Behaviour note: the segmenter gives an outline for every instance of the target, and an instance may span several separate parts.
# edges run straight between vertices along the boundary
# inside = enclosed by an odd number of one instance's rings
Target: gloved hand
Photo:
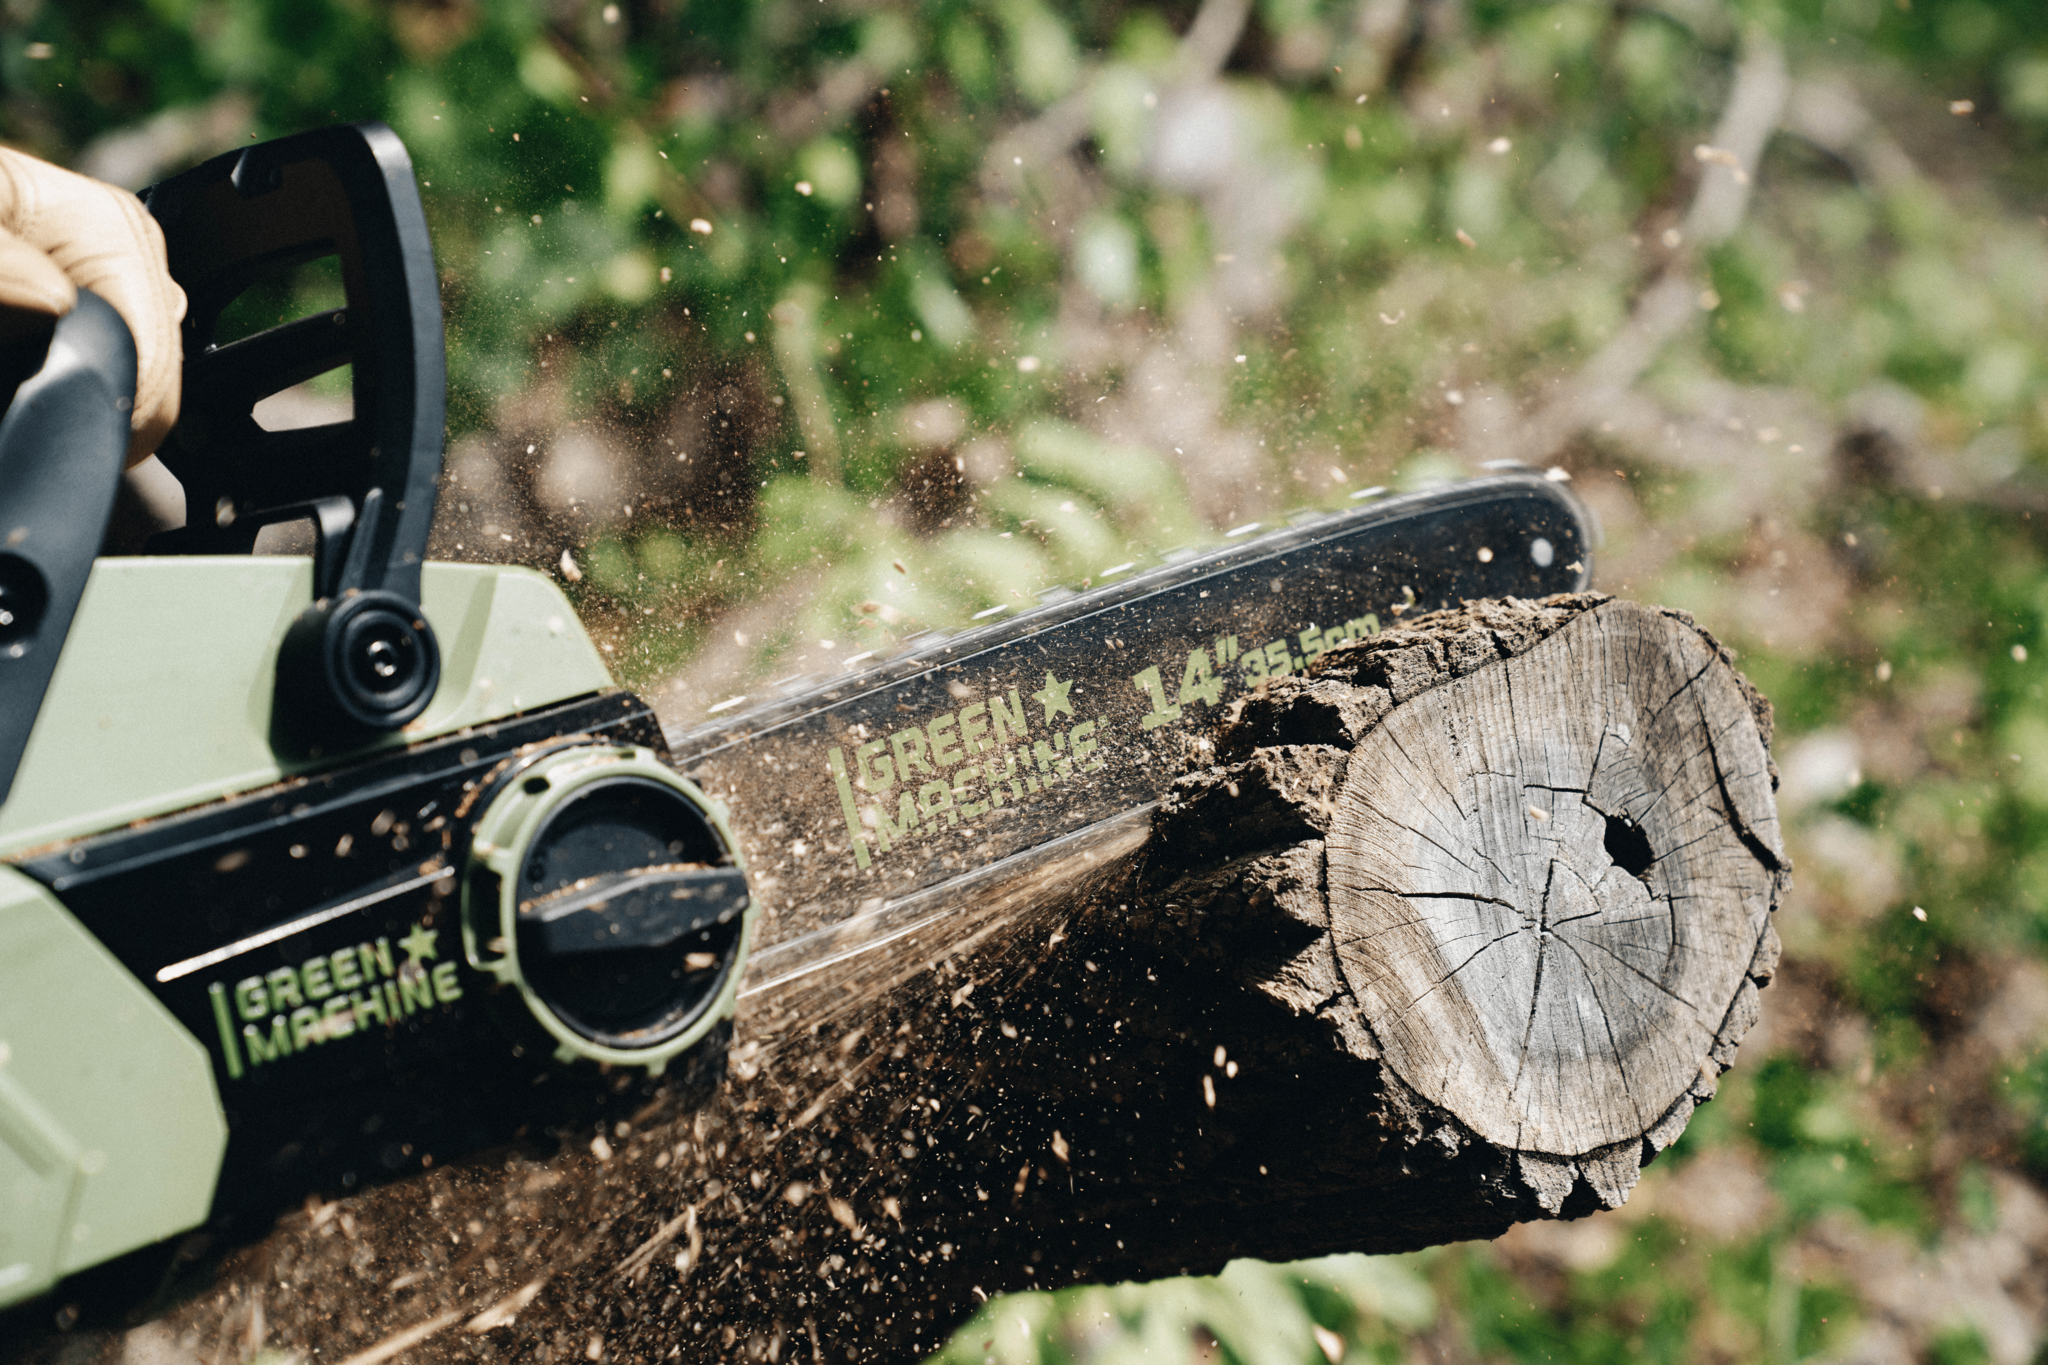
[[[178,328],[187,307],[184,292],[169,276],[164,239],[157,224],[135,195],[0,146],[0,340],[17,336],[39,321],[64,315],[75,305],[77,287],[89,288],[111,303],[130,328],[139,355],[128,462],[131,466],[151,454],[177,419],[181,381],[181,346]]]

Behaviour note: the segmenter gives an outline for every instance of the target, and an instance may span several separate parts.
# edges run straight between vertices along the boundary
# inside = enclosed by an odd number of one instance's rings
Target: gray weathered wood
[[[1695,633],[1661,615],[1617,602],[1457,690],[1438,689],[1392,716],[1353,756],[1329,842],[1329,889],[1339,969],[1363,1012],[1377,1022],[1388,1063],[1427,1099],[1465,1117],[1478,1136],[1516,1150],[1576,1155],[1644,1137],[1674,1105],[1684,1105],[1738,989],[1770,911],[1735,814],[1753,809],[1778,854],[1764,750],[1744,698]],[[1632,834],[1656,857],[1635,868],[1618,864],[1609,844],[1628,856]]]
[[[1201,869],[1152,894],[1257,904],[1318,932],[1252,987],[1330,1024],[1351,1056],[1374,1063],[1459,1136],[1512,1156],[1525,1187],[1555,1213],[1578,1182],[1607,1207],[1625,1199],[1643,1159],[1670,1143],[1731,1058],[1778,952],[1771,918],[1788,870],[1773,807],[1767,709],[1715,642],[1684,615],[1589,595],[1541,604],[1473,603],[1331,657],[1315,677],[1284,681],[1250,702],[1224,743],[1236,762],[1184,779],[1163,817],[1164,843],[1152,856],[1167,867],[1196,865],[1206,844],[1242,845],[1246,827],[1292,831],[1287,869]]]

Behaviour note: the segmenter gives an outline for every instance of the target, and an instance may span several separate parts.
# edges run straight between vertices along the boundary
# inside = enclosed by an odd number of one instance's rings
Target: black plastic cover
[[[261,525],[285,519],[317,519],[325,556],[346,531],[346,562],[323,566],[318,596],[382,589],[416,602],[440,468],[445,424],[445,355],[438,286],[427,228],[409,157],[395,133],[379,122],[319,129],[226,154],[143,192],[143,200],[165,229],[171,272],[186,291],[184,396],[179,422],[158,454],[186,488],[187,526],[156,549],[201,553],[249,552]],[[217,334],[223,310],[260,278],[331,255],[339,260],[347,305],[220,345]],[[265,432],[252,415],[260,400],[341,365],[351,365],[354,414],[348,422],[295,430]],[[338,526],[330,498],[349,502],[353,529]]]
[[[516,930],[521,971],[534,990],[567,1026],[603,1045],[631,1049],[651,1046],[689,1027],[711,1006],[732,968],[749,896],[743,872],[727,864],[723,841],[696,806],[672,788],[634,777],[618,777],[584,786],[547,816],[525,850],[516,881]]]

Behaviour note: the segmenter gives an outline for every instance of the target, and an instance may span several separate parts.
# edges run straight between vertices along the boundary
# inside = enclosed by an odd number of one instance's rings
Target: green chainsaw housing
[[[96,557],[121,472],[135,372],[133,343],[112,308],[86,292],[31,365],[0,419],[0,1309],[197,1227],[259,1229],[279,1207],[594,1118],[658,1085],[693,1099],[719,1078],[757,913],[724,811],[669,766],[662,731],[646,704],[618,687],[558,588],[530,569],[423,563],[444,441],[444,375],[437,278],[408,158],[389,129],[369,124],[299,135],[225,156],[145,192],[187,297],[183,414],[159,455],[186,491],[186,526],[154,536],[145,555]],[[227,305],[269,271],[338,256],[348,305],[238,339],[218,333]],[[253,420],[255,402],[344,364],[352,369],[353,416],[325,427],[270,433]],[[253,556],[260,527],[294,520],[314,527],[312,557]]]
[[[659,762],[660,734],[638,700],[619,690],[557,587],[529,569],[429,563],[423,576],[424,613],[448,647],[434,700],[406,729],[333,755],[284,758],[273,748],[269,667],[311,588],[309,559],[207,556],[104,558],[95,566],[0,823],[0,967],[0,1305],[34,1296],[72,1272],[196,1227],[213,1214],[266,1209],[306,1188],[341,1187],[430,1164],[436,1151],[515,1132],[547,1107],[515,1106],[491,1123],[492,1090],[517,1090],[565,1063],[714,1068],[732,1014],[750,916],[718,945],[716,976],[680,990],[681,1025],[641,1048],[588,1038],[563,1026],[513,958],[478,946],[504,937],[499,898],[457,917],[473,879],[468,833],[503,800],[420,820],[399,798],[428,791],[433,777],[375,781],[375,800],[350,802],[335,779],[439,748],[473,794],[497,783],[530,804],[531,772],[575,758],[583,781],[660,775],[703,816],[711,862],[733,846],[722,812]],[[315,881],[319,865],[345,867],[346,893],[292,906],[269,927],[221,918],[237,878],[281,885],[257,903]],[[461,1121],[410,1112],[385,1092],[398,1085],[428,1086],[444,1066],[465,1073]],[[82,875],[153,835],[132,881],[118,867],[98,886]],[[390,1130],[355,1142],[331,1140],[382,1114]],[[165,867],[198,860],[210,899]],[[248,981],[263,981],[263,1011],[245,1010]],[[322,807],[354,805],[339,835]]]

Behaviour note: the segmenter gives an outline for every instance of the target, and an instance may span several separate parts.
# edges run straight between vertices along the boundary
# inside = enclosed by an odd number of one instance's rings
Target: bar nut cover
[[[281,644],[277,664],[278,700],[311,735],[397,730],[426,710],[440,684],[441,664],[437,641],[418,604],[390,591],[351,591],[315,602],[294,620]]]
[[[583,1059],[659,1072],[732,1014],[757,915],[722,810],[645,748],[575,744],[513,765],[477,823],[462,891],[464,949],[471,966],[503,983],[498,999],[519,1001],[507,1023],[530,1038],[536,1023],[562,1063]]]

